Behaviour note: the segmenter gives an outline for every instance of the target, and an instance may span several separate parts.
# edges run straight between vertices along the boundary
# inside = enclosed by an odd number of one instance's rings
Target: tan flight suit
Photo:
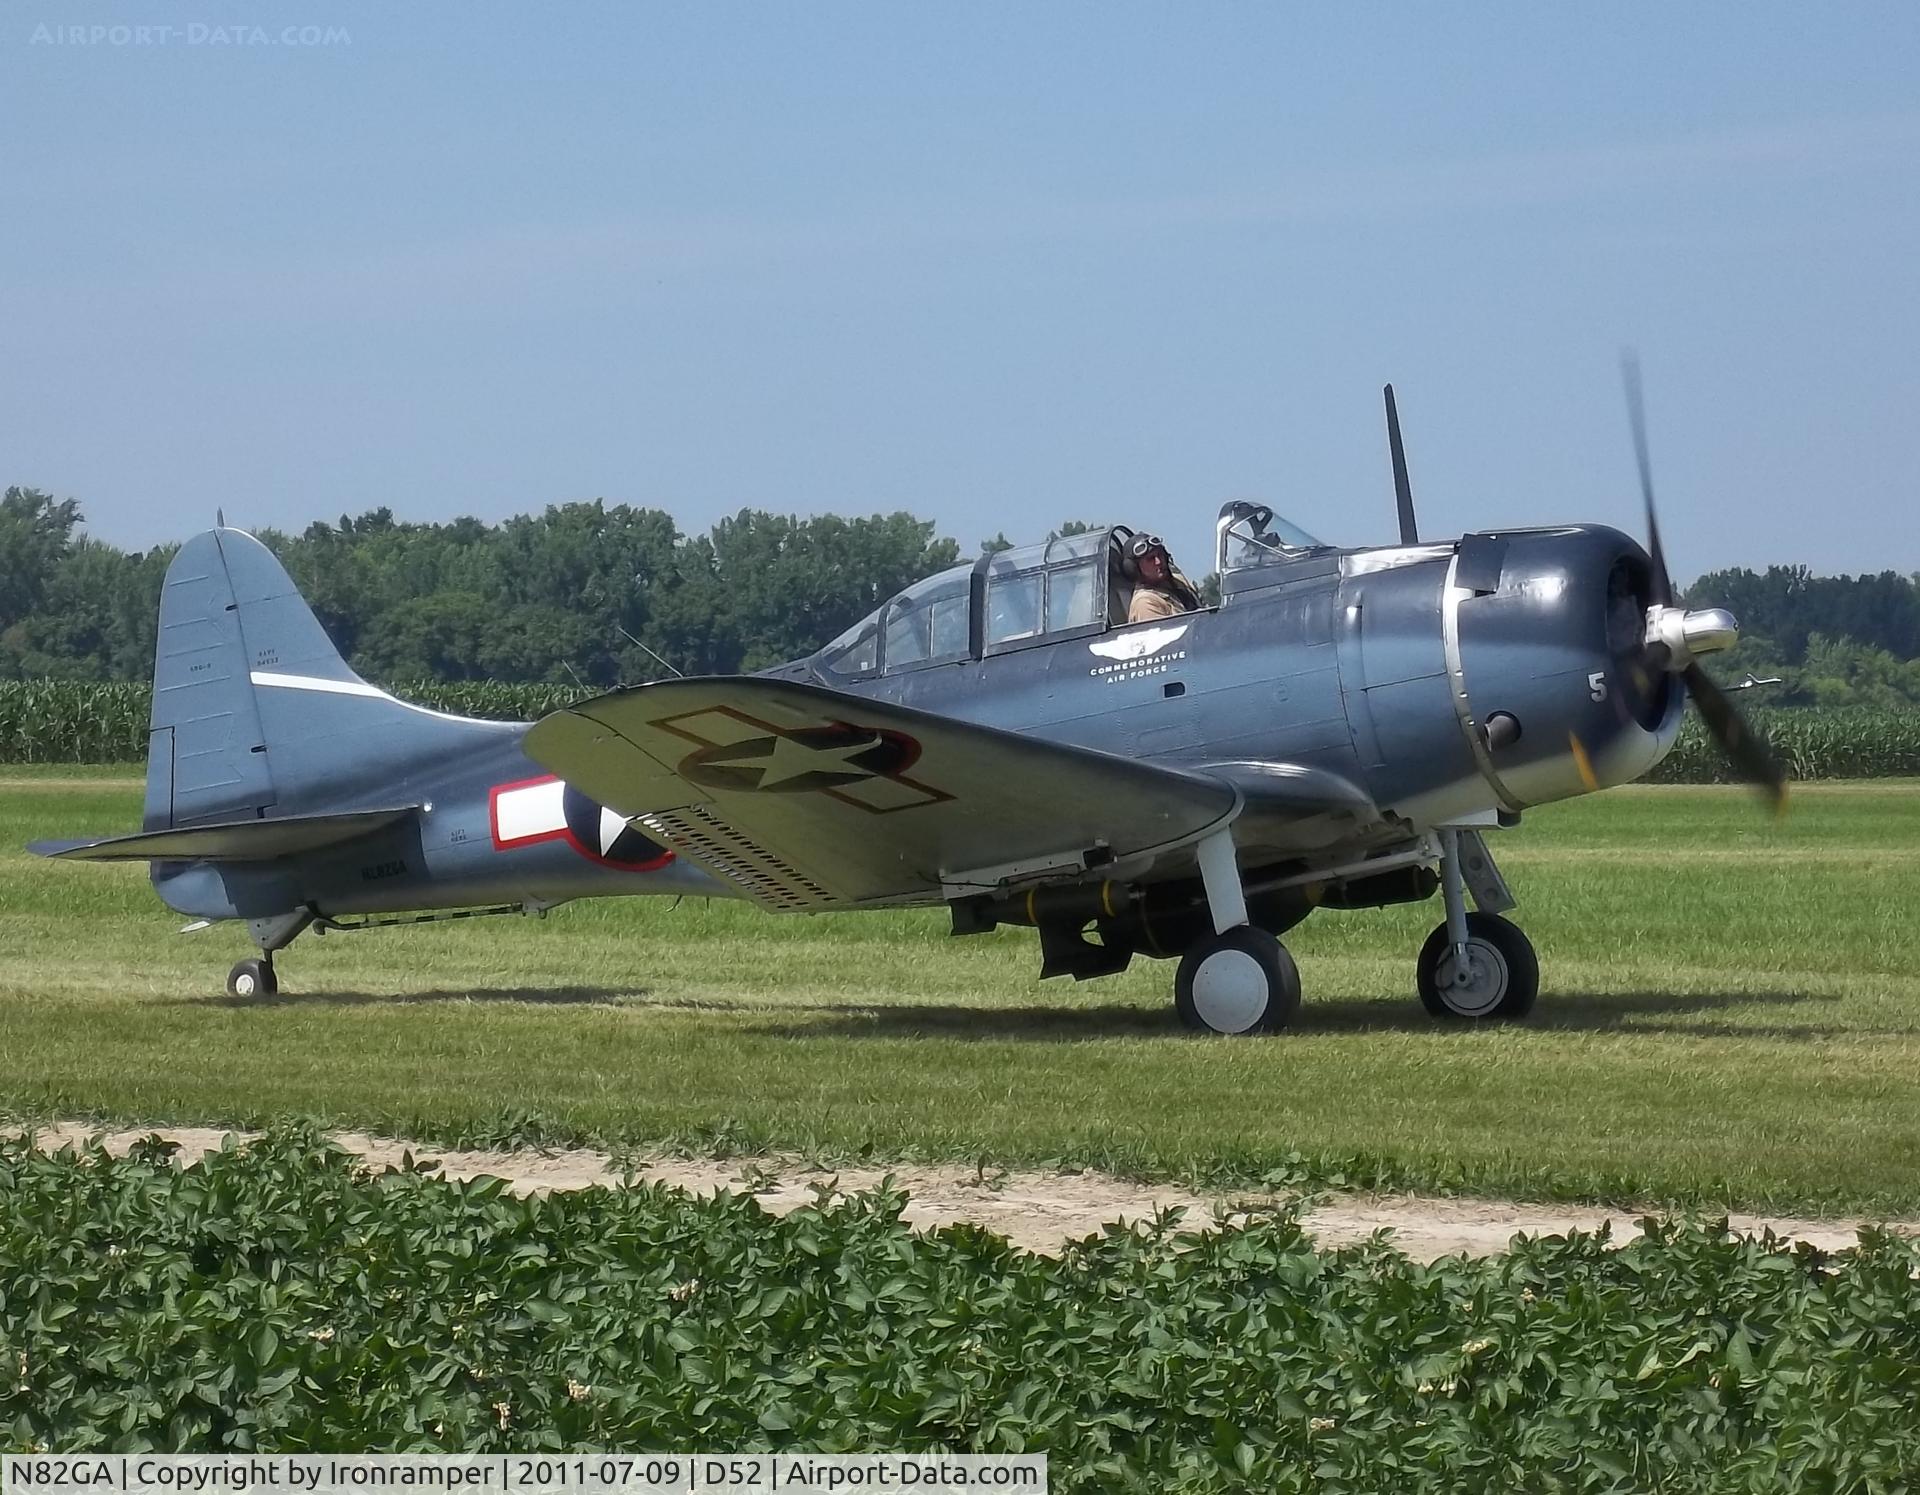
[[[1127,622],[1130,624],[1177,616],[1187,611],[1170,592],[1141,583],[1135,586],[1129,605]]]
[[[1129,624],[1177,616],[1196,609],[1199,605],[1197,589],[1177,569],[1170,567],[1168,580],[1158,587],[1144,582],[1136,583],[1130,599],[1127,620]]]

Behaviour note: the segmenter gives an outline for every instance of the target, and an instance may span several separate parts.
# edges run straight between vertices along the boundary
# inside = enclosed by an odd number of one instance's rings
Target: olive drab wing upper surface
[[[525,748],[536,761],[774,907],[799,909],[938,899],[944,892],[991,889],[1007,878],[1123,863],[1190,842],[1231,819],[1240,804],[1237,790],[1220,780],[1036,739],[798,682],[735,678],[674,681],[623,690],[577,705],[535,724]]]

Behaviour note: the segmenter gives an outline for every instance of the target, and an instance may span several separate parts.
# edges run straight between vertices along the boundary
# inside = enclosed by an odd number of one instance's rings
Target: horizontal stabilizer
[[[396,808],[235,821],[174,828],[92,840],[42,841],[29,844],[28,850],[39,856],[88,861],[262,861],[323,849],[371,834],[417,814],[417,805]]]

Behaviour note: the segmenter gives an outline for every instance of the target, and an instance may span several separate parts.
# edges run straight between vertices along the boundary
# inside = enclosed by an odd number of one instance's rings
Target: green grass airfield
[[[954,940],[938,912],[793,918],[721,901],[635,899],[574,904],[549,915],[302,939],[280,957],[281,995],[243,1003],[224,995],[224,973],[248,949],[239,925],[183,937],[137,867],[44,863],[22,851],[29,838],[121,831],[138,825],[140,787],[126,770],[0,769],[0,1110],[17,1120],[84,1117],[120,1123],[257,1125],[287,1115],[444,1143],[595,1141],[621,1149],[782,1150],[819,1158],[956,1158],[996,1165],[1059,1163],[1227,1186],[1265,1181],[1814,1212],[1920,1215],[1920,783],[1885,781],[1796,786],[1791,815],[1775,822],[1743,790],[1640,787],[1539,811],[1492,841],[1542,958],[1542,998],[1527,1024],[1471,1031],[1434,1024],[1413,996],[1413,961],[1439,905],[1317,914],[1289,935],[1307,995],[1293,1030],[1250,1042],[1189,1037],[1171,1014],[1172,964],[1140,960],[1124,975],[1084,984],[1037,981],[1037,943],[1027,930]]]

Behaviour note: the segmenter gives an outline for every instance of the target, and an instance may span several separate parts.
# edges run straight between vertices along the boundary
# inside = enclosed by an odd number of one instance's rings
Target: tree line
[[[1684,591],[1690,606],[1726,606],[1742,624],[1737,648],[1712,660],[1715,675],[1736,683],[1749,674],[1760,679],[1778,677],[1782,682],[1763,693],[1770,705],[1905,707],[1920,704],[1920,574],[1908,576],[1889,570],[1877,574],[1819,576],[1800,565],[1775,565],[1761,572],[1738,568],[1707,573]]]
[[[960,560],[960,544],[908,513],[800,518],[745,508],[700,534],[682,533],[668,512],[593,501],[557,505],[502,521],[403,522],[385,508],[310,525],[298,535],[261,531],[344,653],[361,673],[378,680],[549,682],[601,687],[659,677],[664,660],[685,673],[748,671],[812,651],[909,583]],[[130,552],[87,535],[78,502],[15,486],[0,499],[0,679],[144,680],[150,675],[160,583],[175,547]],[[1744,628],[1739,649],[1714,661],[1722,678],[1782,676],[1763,698],[1770,704],[1920,704],[1920,576],[1816,576],[1803,566],[1709,572],[1685,591],[1690,603],[1732,608]],[[1076,533],[1091,526],[1073,520],[1054,533]],[[1002,548],[1008,539],[996,534],[980,548]]]
[[[686,674],[751,670],[811,651],[908,584],[959,560],[960,546],[911,514],[799,518],[745,509],[698,535],[683,534],[665,511],[593,502],[563,504],[491,525],[469,517],[445,523],[403,523],[386,508],[311,525],[298,535],[260,530],[345,656],[365,675],[380,680],[563,682],[602,687],[665,674],[657,658]],[[128,552],[83,534],[78,506],[29,489],[10,488],[0,502],[0,678],[144,679],[150,676],[161,580],[177,546]]]

